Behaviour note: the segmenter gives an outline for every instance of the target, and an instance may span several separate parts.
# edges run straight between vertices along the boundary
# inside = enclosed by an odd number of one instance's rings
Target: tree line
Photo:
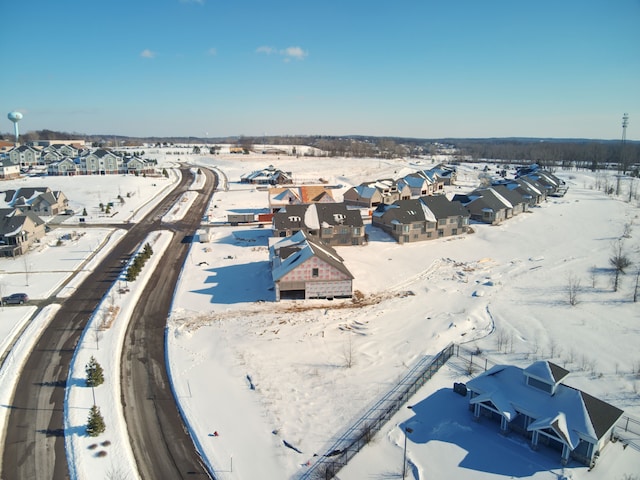
[[[537,163],[543,167],[560,166],[567,168],[572,167],[595,171],[607,169],[614,169],[627,173],[634,173],[637,177],[640,164],[640,142],[604,141],[589,140],[581,141],[546,141],[533,139],[528,141],[504,140],[470,141],[462,140],[457,143],[460,153],[474,160],[484,159],[499,160],[516,163]]]
[[[637,176],[640,163],[640,142],[632,141],[625,142],[610,140],[563,140],[530,138],[516,139],[491,138],[487,139],[429,139],[394,137],[380,137],[356,135],[348,136],[303,135],[289,136],[242,136],[218,138],[180,137],[163,138],[153,137],[144,138],[121,136],[95,135],[39,130],[21,135],[21,143],[27,143],[37,141],[75,138],[84,140],[97,147],[107,146],[116,142],[120,145],[138,145],[145,143],[164,145],[177,143],[198,144],[204,145],[218,143],[234,144],[248,150],[255,150],[255,145],[305,145],[314,147],[321,151],[321,155],[366,158],[396,158],[454,152],[460,160],[475,161],[489,160],[523,164],[537,163],[544,167],[558,166],[593,170],[614,169]],[[7,134],[2,138],[11,139],[11,135]]]

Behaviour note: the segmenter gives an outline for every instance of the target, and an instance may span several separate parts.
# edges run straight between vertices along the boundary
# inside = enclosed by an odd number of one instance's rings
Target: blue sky
[[[267,0],[59,0],[22,0],[3,3],[0,40],[3,71],[0,77],[0,109],[4,109],[1,132],[13,131],[5,113],[16,109],[24,114],[20,131],[46,129],[93,134],[118,134],[135,136],[324,135],[367,135],[433,138],[488,137],[622,138],[621,115],[629,113],[628,139],[640,140],[640,0],[495,0],[299,1]]]

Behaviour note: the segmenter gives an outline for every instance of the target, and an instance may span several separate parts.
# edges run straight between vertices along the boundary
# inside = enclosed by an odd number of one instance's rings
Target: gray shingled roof
[[[313,204],[297,204],[287,205],[274,214],[273,220],[275,229],[280,230],[290,228],[302,228],[315,229],[319,228],[323,225],[328,225],[332,226],[345,225],[356,227],[363,226],[362,216],[358,210],[354,210],[348,209],[344,203],[317,203]],[[300,221],[296,221],[299,217]]]

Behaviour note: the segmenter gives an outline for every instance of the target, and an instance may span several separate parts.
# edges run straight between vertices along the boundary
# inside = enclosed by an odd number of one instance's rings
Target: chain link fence
[[[323,455],[302,474],[298,478],[302,480],[327,480],[335,478],[340,469],[364,447],[395,413],[399,411],[416,392],[455,354],[457,346],[452,343],[434,356],[425,357],[406,374],[400,381],[337,439],[327,452]]]

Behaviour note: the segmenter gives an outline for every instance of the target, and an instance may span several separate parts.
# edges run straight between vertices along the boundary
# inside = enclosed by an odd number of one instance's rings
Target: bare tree
[[[625,269],[631,265],[631,261],[628,256],[624,248],[623,239],[618,239],[613,245],[612,250],[612,254],[609,261],[614,270],[614,282],[613,289],[617,293],[620,282],[620,275],[625,273]]]
[[[496,340],[496,347],[499,352],[503,352],[502,351],[506,344],[508,339],[507,338],[507,334],[502,329],[501,331],[497,333]]]
[[[343,353],[344,365],[347,368],[351,368],[354,364],[354,355],[353,346],[352,335],[349,331],[348,336],[348,343],[349,344],[345,345]]]
[[[568,301],[571,306],[576,306],[579,302],[579,298],[578,298],[580,290],[580,279],[572,273],[568,275],[567,284],[567,289]]]
[[[568,351],[568,362],[572,364],[575,360],[576,356],[576,351],[574,347],[571,347]]]
[[[514,340],[515,336],[513,332],[510,332],[508,339],[508,349],[509,353],[513,353],[514,351]]]
[[[633,298],[633,302],[636,303],[638,299],[638,294],[640,286],[640,266],[636,271],[635,278],[635,282]]]

